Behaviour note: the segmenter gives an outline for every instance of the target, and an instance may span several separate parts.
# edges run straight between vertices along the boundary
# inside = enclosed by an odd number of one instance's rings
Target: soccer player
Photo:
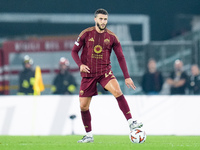
[[[86,135],[82,139],[77,142],[80,143],[89,143],[94,141],[92,133],[91,121],[91,117],[89,109],[90,103],[93,96],[97,95],[97,83],[101,84],[102,87],[110,92],[116,99],[118,103],[119,107],[123,113],[129,124],[130,130],[144,126],[142,123],[137,123],[137,121],[132,119],[132,116],[127,102],[120,88],[119,84],[114,75],[111,69],[110,57],[112,49],[113,49],[116,55],[121,68],[125,79],[125,83],[128,88],[132,88],[135,90],[136,87],[133,82],[129,75],[124,55],[123,54],[121,45],[116,35],[112,32],[106,28],[108,20],[108,12],[103,9],[99,9],[95,11],[94,18],[95,26],[87,28],[81,32],[73,48],[71,53],[74,60],[80,68],[82,78],[81,82],[79,95],[82,120],[86,131]],[[78,54],[82,47],[81,58]]]

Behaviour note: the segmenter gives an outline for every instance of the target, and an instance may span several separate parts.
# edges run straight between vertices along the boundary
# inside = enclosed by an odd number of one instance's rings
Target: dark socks
[[[122,95],[116,98],[119,106],[120,108],[127,120],[132,118],[132,116],[130,110],[130,109],[126,100],[124,96],[125,95]]]
[[[91,118],[90,111],[88,110],[86,111],[81,111],[82,120],[85,128],[86,132],[90,132],[91,130]]]

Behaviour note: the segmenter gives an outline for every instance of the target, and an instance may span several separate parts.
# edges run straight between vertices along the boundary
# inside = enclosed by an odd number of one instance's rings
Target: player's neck
[[[102,30],[99,29],[97,25],[96,24],[95,28],[98,33],[104,33],[106,29]]]

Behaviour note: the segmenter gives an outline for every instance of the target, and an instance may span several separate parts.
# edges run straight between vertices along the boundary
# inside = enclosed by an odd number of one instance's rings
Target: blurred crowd
[[[156,62],[154,59],[150,59],[147,65],[147,69],[142,78],[142,84],[141,82],[143,92],[148,95],[156,95],[161,94],[162,90],[167,90],[162,88],[168,87],[169,93],[167,94],[176,95],[183,95],[185,94],[196,95],[200,94],[200,74],[198,65],[195,64],[191,65],[190,73],[186,73],[184,70],[184,64],[181,60],[177,59],[174,63],[174,70],[171,72],[169,78],[168,76],[166,80],[164,80],[162,73],[158,70],[157,69]],[[165,84],[166,86],[163,85]]]
[[[147,68],[141,79],[142,93],[146,95],[159,95],[163,93],[163,91],[168,91],[167,95],[168,94],[173,95],[196,95],[200,94],[200,75],[199,66],[195,64],[191,65],[191,69],[190,69],[189,73],[184,71],[184,64],[180,59],[175,60],[174,65],[174,69],[167,78],[164,79],[162,72],[157,69],[157,64],[156,59],[150,58],[147,64]],[[68,59],[64,57],[61,57],[58,64],[59,72],[55,76],[52,82],[51,89],[51,94],[68,95],[75,94],[78,87],[76,80],[72,73],[70,71],[70,63]],[[33,88],[35,77],[35,72],[33,66],[33,59],[27,55],[24,58],[22,65],[23,65],[23,70],[19,74],[19,86],[18,95],[33,95]],[[110,94],[106,91],[98,84],[98,94]]]

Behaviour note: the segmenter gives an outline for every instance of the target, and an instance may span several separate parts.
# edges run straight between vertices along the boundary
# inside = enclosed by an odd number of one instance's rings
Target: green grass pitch
[[[94,143],[77,143],[78,140],[82,138],[82,136],[78,135],[70,135],[68,136],[0,136],[0,150],[199,150],[200,148],[200,136],[147,136],[147,138],[145,142],[141,144],[135,144],[131,143],[128,136],[103,135],[94,135]]]

